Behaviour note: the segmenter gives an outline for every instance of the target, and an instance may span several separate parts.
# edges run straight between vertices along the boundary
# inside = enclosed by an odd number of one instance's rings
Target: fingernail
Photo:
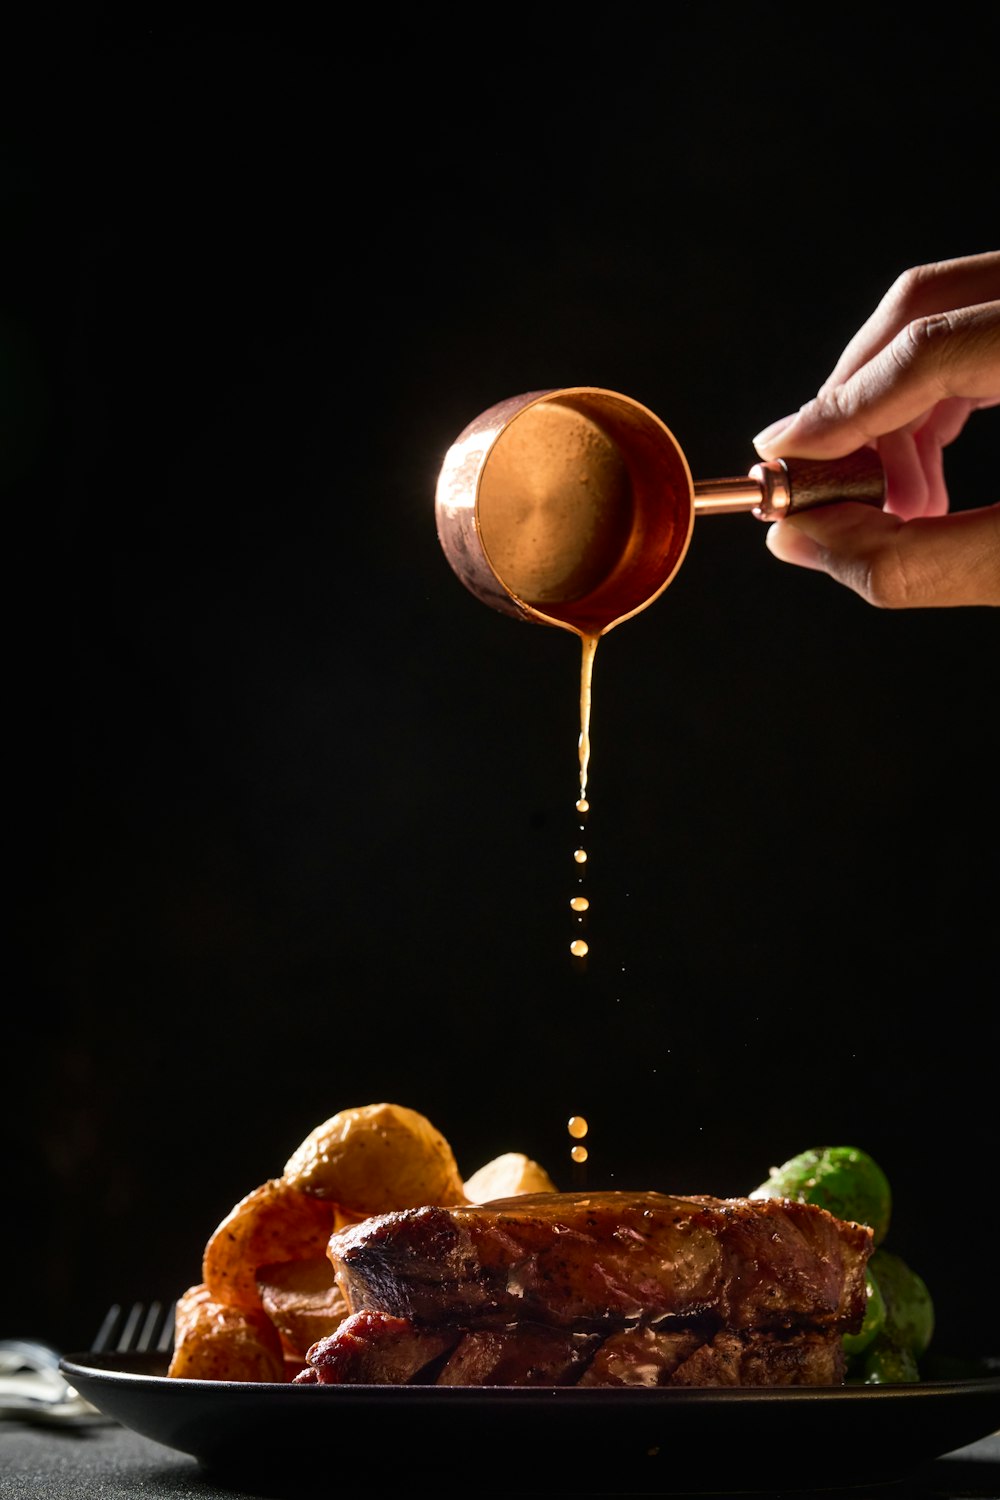
[[[798,418],[799,413],[795,412],[774,422],[760,431],[752,440],[754,448],[759,451],[763,448],[773,448],[780,436],[790,429]]]
[[[818,543],[796,526],[784,521],[778,521],[769,526],[765,536],[766,545],[773,555],[781,561],[805,567],[817,568],[821,566],[820,559],[821,550]]]

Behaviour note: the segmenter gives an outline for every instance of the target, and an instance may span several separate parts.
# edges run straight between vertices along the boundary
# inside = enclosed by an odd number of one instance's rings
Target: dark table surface
[[[0,1494],[7,1500],[195,1500],[314,1500],[323,1496],[356,1491],[355,1483],[345,1484],[333,1454],[327,1473],[304,1474],[286,1485],[271,1483],[262,1488],[230,1485],[206,1475],[195,1461],[112,1423],[56,1431],[8,1419],[0,1425]],[[1000,1500],[1000,1433],[918,1468],[912,1475],[888,1485],[821,1492],[851,1500],[880,1497],[884,1500]],[[442,1458],[416,1465],[414,1477],[431,1484],[445,1482],[449,1489],[462,1482]],[[503,1466],[503,1438],[498,1432],[496,1453],[484,1456],[483,1472],[463,1481],[488,1492],[493,1461]],[[532,1494],[523,1469],[513,1470],[510,1486],[505,1492],[502,1479],[494,1479],[495,1493]],[[369,1493],[379,1493],[377,1456],[373,1454],[371,1473],[363,1488]],[[789,1500],[809,1492],[796,1488],[769,1492],[771,1500]]]

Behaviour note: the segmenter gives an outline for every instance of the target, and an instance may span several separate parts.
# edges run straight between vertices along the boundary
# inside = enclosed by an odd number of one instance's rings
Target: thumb
[[[907,521],[860,504],[848,503],[802,512],[770,526],[765,539],[770,550],[780,560],[824,572],[876,607],[891,609],[972,605],[1000,605],[1000,505]]]

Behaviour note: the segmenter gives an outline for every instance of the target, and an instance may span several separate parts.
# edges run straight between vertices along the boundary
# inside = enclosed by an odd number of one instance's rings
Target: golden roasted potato
[[[312,1344],[335,1330],[350,1310],[336,1283],[332,1264],[325,1255],[259,1268],[256,1279],[264,1311],[279,1333],[286,1355],[305,1356]]]
[[[215,1300],[227,1306],[263,1310],[256,1279],[258,1267],[323,1255],[334,1226],[335,1205],[300,1191],[282,1179],[270,1179],[239,1201],[214,1232],[205,1248],[201,1277]]]
[[[334,1204],[334,1231],[338,1230],[362,1221],[370,1215],[364,1213],[354,1213],[346,1211],[340,1204]]]
[[[449,1143],[425,1116],[412,1109],[388,1102],[343,1110],[313,1130],[292,1155],[284,1169],[283,1180],[304,1193],[337,1203],[351,1214],[366,1216],[393,1210],[433,1204],[450,1204],[464,1202],[462,1179]]]
[[[287,1382],[290,1377],[286,1369],[285,1356],[277,1329],[261,1310],[230,1307],[213,1299],[208,1287],[202,1284],[189,1288],[177,1301],[174,1346],[168,1370],[168,1376],[184,1379],[247,1382]]]
[[[530,1193],[556,1191],[555,1185],[543,1167],[522,1153],[510,1152],[501,1155],[487,1163],[471,1176],[464,1184],[465,1197],[473,1204]]]

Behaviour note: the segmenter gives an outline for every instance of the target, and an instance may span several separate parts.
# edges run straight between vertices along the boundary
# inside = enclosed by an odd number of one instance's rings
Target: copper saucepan
[[[695,482],[675,436],[653,412],[629,397],[605,389],[582,386],[532,392],[504,400],[473,419],[449,448],[438,477],[435,502],[438,537],[450,565],[467,588],[489,606],[528,621],[560,626],[584,636],[600,635],[649,606],[671,582],[687,552],[696,514],[747,512],[766,522],[816,506],[851,500],[882,506],[886,483],[878,454],[867,448],[836,461],[790,459],[756,463],[745,477]]]

